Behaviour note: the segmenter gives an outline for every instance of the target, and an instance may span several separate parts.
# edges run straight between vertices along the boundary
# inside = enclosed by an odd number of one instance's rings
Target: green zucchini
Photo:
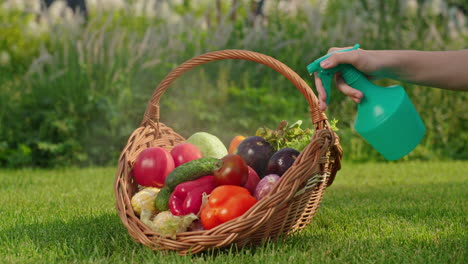
[[[170,195],[176,186],[181,183],[189,181],[195,180],[203,176],[210,175],[215,171],[221,168],[222,164],[222,160],[215,158],[200,158],[183,164],[175,168],[172,172],[168,174],[165,180],[165,185],[158,194],[155,201],[155,207],[160,211],[167,211]]]

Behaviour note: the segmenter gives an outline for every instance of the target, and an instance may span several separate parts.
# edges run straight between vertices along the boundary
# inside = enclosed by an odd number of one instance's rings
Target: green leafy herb
[[[264,126],[259,128],[256,132],[256,136],[261,136],[278,151],[283,148],[291,148],[295,149],[300,152],[309,144],[313,135],[314,130],[308,128],[304,129],[301,128],[302,120],[299,120],[292,124],[288,126],[288,122],[284,120],[279,123],[279,124],[276,130],[273,130]],[[332,130],[337,131],[338,129],[336,125],[339,120],[333,119],[330,123]]]
[[[262,137],[277,150],[288,147],[301,151],[305,148],[310,141],[314,131],[308,128],[304,130],[300,127],[302,124],[302,120],[297,121],[291,125],[288,126],[288,122],[284,120],[279,123],[277,130],[275,130],[265,127],[261,127],[256,131],[256,135]]]
[[[337,126],[338,120],[334,118],[334,119],[330,121],[330,126],[333,131],[337,131],[339,130]]]

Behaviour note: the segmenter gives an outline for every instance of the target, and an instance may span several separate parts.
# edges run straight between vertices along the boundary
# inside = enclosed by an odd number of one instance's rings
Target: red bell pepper
[[[203,193],[210,194],[216,186],[214,179],[214,176],[210,175],[209,176],[205,176],[195,180],[182,183],[176,186],[174,190],[171,194],[169,200],[169,208],[172,214],[178,216],[186,215],[191,213],[198,214],[199,211],[202,204]]]
[[[230,220],[239,217],[254,205],[257,201],[246,188],[234,185],[223,185],[215,188],[211,193],[207,203],[202,207],[200,216],[202,223],[205,229],[210,229]]]

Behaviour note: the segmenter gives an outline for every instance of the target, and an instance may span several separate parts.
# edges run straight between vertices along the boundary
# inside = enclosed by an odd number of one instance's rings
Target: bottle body
[[[381,87],[374,84],[366,80],[355,82],[353,87],[360,90],[364,93],[364,98],[358,106],[357,116],[354,125],[357,132],[371,145],[388,160],[396,160],[406,155],[410,152],[419,144],[425,133],[425,126],[414,106],[403,87],[398,85],[387,87]]]

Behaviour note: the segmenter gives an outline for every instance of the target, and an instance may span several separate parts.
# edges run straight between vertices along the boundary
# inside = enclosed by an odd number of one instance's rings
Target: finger
[[[353,48],[354,47],[350,46],[348,47],[333,47],[328,50],[327,54],[337,51],[340,51],[341,50]]]
[[[326,103],[326,98],[327,96],[322,82],[317,73],[314,73],[315,85],[318,93],[319,105],[321,111],[325,111],[327,106]]]
[[[336,78],[337,88],[339,90],[348,96],[354,101],[357,103],[360,103],[363,97],[363,93],[360,91],[351,87],[352,86],[347,85],[341,76],[342,75],[337,74]]]
[[[355,66],[356,68],[356,65],[359,61],[359,57],[360,51],[358,50],[350,50],[352,51],[344,52],[340,52],[332,54],[332,55],[325,60],[323,60],[320,64],[321,67],[325,69],[333,68],[339,64],[351,64]]]

